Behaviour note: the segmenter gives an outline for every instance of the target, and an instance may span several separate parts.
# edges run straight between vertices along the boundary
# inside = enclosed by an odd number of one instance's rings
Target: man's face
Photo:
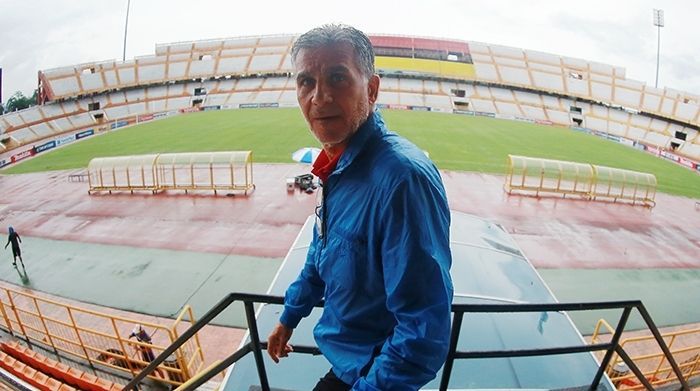
[[[297,94],[299,104],[312,132],[325,148],[346,144],[349,138],[369,116],[372,107],[376,100],[379,86],[379,77],[374,75],[368,80],[357,66],[354,56],[354,48],[349,44],[332,45],[311,49],[302,49],[298,54],[295,62]]]

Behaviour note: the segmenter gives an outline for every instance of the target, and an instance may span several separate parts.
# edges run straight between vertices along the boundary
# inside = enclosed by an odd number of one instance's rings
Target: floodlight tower
[[[125,60],[126,47],[127,37],[128,21],[129,17],[130,1],[131,0],[127,0],[127,8],[125,24],[124,35],[123,54],[123,63]]]
[[[661,27],[664,27],[664,11],[661,9],[654,9],[653,12],[654,17],[653,22],[654,26],[657,26],[657,57],[656,76],[655,87],[658,88],[659,63],[660,51],[660,31]]]

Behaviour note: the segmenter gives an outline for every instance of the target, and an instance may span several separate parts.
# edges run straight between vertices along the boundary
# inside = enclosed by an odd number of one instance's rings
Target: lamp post
[[[654,26],[657,26],[657,57],[656,72],[656,76],[655,87],[658,88],[659,63],[660,53],[660,31],[661,27],[664,27],[664,11],[660,9],[654,9],[653,12],[654,17],[653,22]]]
[[[129,18],[130,0],[127,0],[127,8],[125,24],[124,33],[123,53],[123,57],[122,60],[124,63],[125,59],[126,47],[127,38],[128,20]]]

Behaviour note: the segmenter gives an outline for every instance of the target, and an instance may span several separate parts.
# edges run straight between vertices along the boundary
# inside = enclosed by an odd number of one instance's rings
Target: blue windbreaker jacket
[[[285,307],[280,320],[286,327],[295,328],[302,318],[309,315],[314,305],[325,298],[323,314],[314,330],[315,339],[336,375],[355,390],[417,390],[435,377],[446,357],[450,331],[450,308],[453,292],[449,271],[451,264],[449,241],[450,214],[439,172],[421,150],[405,139],[387,130],[379,113],[374,112],[358,130],[343,153],[335,169],[323,186],[323,204],[317,211],[317,223],[304,267],[296,281],[291,284],[285,295]]]

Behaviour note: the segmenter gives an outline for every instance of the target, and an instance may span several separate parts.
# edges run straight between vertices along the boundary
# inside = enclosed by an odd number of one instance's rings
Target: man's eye
[[[299,86],[305,87],[312,86],[313,84],[313,80],[309,78],[304,78],[299,81]]]
[[[345,80],[345,75],[341,74],[332,74],[330,80],[331,78],[331,82],[338,83],[336,82],[341,82]]]

